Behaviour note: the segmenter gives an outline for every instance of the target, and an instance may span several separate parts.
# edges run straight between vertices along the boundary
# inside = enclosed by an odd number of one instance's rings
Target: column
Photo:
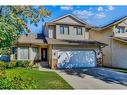
[[[32,53],[32,47],[30,45],[29,50],[29,60],[33,60],[33,53],[32,55],[33,51]]]
[[[20,49],[18,45],[17,48],[17,60],[20,60]]]
[[[38,49],[38,58],[40,62],[41,60],[41,46],[39,46]]]

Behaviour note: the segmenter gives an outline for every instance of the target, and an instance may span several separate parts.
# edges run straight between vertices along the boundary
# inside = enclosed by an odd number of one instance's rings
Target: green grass
[[[120,72],[127,73],[127,69],[115,68],[111,68],[113,69]]]
[[[127,73],[127,69],[120,68],[112,67],[105,67],[108,68],[118,71],[118,72]]]
[[[17,68],[15,69],[7,69],[6,72],[8,77],[9,77],[13,76],[11,75],[15,73],[20,75],[25,78],[32,78],[37,81],[37,85],[38,85],[37,89],[73,89],[64,79],[54,72],[42,71],[35,70],[22,68]]]

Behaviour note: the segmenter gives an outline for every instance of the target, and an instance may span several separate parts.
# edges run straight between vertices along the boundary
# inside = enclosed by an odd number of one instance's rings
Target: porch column
[[[33,60],[32,49],[31,45],[30,47],[29,45],[29,60]]]
[[[20,60],[20,49],[18,45],[17,48],[17,60]]]
[[[55,69],[54,66],[52,56],[52,45],[49,45],[49,64],[51,68],[51,69]]]
[[[38,50],[39,54],[38,52],[39,61],[41,61],[41,46],[39,46]]]

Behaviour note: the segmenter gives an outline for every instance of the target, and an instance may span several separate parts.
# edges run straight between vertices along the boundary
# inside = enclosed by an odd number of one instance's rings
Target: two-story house
[[[42,65],[45,61],[51,68],[77,68],[92,67],[96,67],[97,65],[97,56],[96,56],[101,50],[103,48],[107,45],[102,42],[101,42],[93,40],[90,39],[90,32],[89,32],[93,27],[82,21],[78,18],[70,14],[63,16],[56,19],[50,22],[45,23],[43,26],[43,33],[41,34],[33,34],[21,35],[17,43],[13,46],[13,50],[11,58],[13,60],[28,60],[33,61],[38,60],[42,62]]]
[[[114,67],[123,68],[127,68],[127,17],[124,17],[120,19],[109,24],[105,26],[100,28],[96,28],[92,29],[89,31],[90,35],[90,39],[102,42],[108,44],[108,46],[106,46],[103,50],[104,55],[103,60],[104,58],[103,62],[103,66]]]

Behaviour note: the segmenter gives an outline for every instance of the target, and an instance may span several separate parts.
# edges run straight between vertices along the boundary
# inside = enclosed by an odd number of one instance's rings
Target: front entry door
[[[41,54],[42,56],[41,57],[42,61],[47,61],[47,48],[42,48],[41,50]]]

